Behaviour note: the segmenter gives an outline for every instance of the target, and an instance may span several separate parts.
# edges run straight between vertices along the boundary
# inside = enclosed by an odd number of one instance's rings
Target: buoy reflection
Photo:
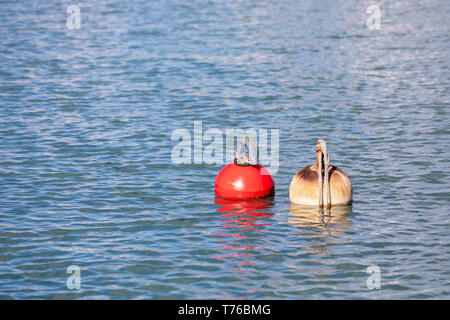
[[[224,250],[224,254],[219,256],[212,257],[212,258],[233,263],[240,265],[251,264],[250,254],[255,251],[263,249],[254,244],[254,239],[258,239],[262,230],[267,226],[272,224],[268,220],[272,214],[269,210],[273,205],[273,197],[252,199],[232,200],[215,196],[215,202],[219,207],[217,210],[221,219],[220,223],[223,227],[223,232],[214,233],[215,236],[224,237],[219,241],[224,244],[218,245],[220,249]]]
[[[329,209],[319,210],[317,206],[307,206],[290,203],[290,210],[288,218],[288,222],[295,226],[299,238],[308,239],[306,246],[316,252],[328,250],[326,245],[338,241],[337,237],[345,230],[351,227],[352,224],[350,216],[352,209],[351,205],[336,206]],[[302,242],[301,246],[305,246],[305,242]]]

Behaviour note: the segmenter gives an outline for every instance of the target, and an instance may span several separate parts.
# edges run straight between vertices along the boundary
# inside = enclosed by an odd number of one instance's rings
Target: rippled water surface
[[[369,30],[366,25],[368,1],[121,1],[81,1],[81,30],[68,30],[66,23],[68,1],[0,1],[0,298],[98,298],[169,299],[192,298],[272,299],[361,298],[450,298],[449,183],[449,29],[450,7],[448,1],[377,1],[382,11],[380,30]],[[273,199],[232,202],[214,197],[214,179],[223,164],[178,165],[171,160],[173,130],[186,128],[193,135],[194,121],[202,121],[203,130],[235,128],[280,129],[280,168],[274,176],[277,192]],[[327,141],[332,163],[343,169],[353,182],[354,206],[332,209],[331,216],[321,215],[313,209],[291,206],[288,195],[289,182],[298,169],[315,162],[314,144],[319,137]],[[81,267],[81,290],[70,290],[66,287],[67,269],[72,264]],[[367,268],[372,265],[380,267],[381,289],[369,290]]]

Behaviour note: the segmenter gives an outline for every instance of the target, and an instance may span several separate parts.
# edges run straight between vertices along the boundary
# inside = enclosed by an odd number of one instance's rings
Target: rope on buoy
[[[319,188],[319,208],[322,209],[323,207],[323,194],[322,190],[323,190],[322,167],[322,160],[324,163],[324,169],[325,181],[325,185],[327,200],[327,209],[331,209],[331,194],[329,178],[329,167],[330,163],[329,156],[327,152],[327,148],[326,143],[324,140],[318,140],[317,144],[320,144],[320,149],[321,147],[322,154],[321,158],[319,162],[319,182],[318,180]]]
[[[319,195],[319,208],[322,209],[323,207],[323,197],[322,193],[323,187],[322,170],[322,154],[321,153],[320,158],[318,172],[318,177]]]

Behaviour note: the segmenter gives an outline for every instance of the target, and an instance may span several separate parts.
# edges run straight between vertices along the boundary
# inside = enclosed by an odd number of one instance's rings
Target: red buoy
[[[231,163],[224,167],[218,174],[215,180],[215,191],[216,195],[225,198],[233,199],[256,198],[268,196],[274,194],[274,182],[269,172],[262,166],[258,164],[254,165],[239,165],[235,163]]]

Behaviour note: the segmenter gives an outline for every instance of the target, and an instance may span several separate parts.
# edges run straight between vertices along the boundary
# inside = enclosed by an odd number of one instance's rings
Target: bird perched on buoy
[[[298,171],[291,181],[289,193],[290,201],[297,204],[318,206],[320,207],[324,206],[328,208],[339,205],[348,205],[352,203],[352,186],[350,180],[343,170],[329,164],[329,157],[326,148],[326,144],[324,140],[318,140],[316,146],[316,161],[314,165],[308,166]]]
[[[227,165],[217,174],[215,181],[215,194],[223,198],[234,199],[259,198],[268,196],[274,194],[274,182],[269,172],[261,165],[256,163],[256,149],[251,147],[249,137],[245,137],[245,143],[238,143],[238,150],[235,157],[234,162]],[[245,149],[253,149],[249,151]]]

